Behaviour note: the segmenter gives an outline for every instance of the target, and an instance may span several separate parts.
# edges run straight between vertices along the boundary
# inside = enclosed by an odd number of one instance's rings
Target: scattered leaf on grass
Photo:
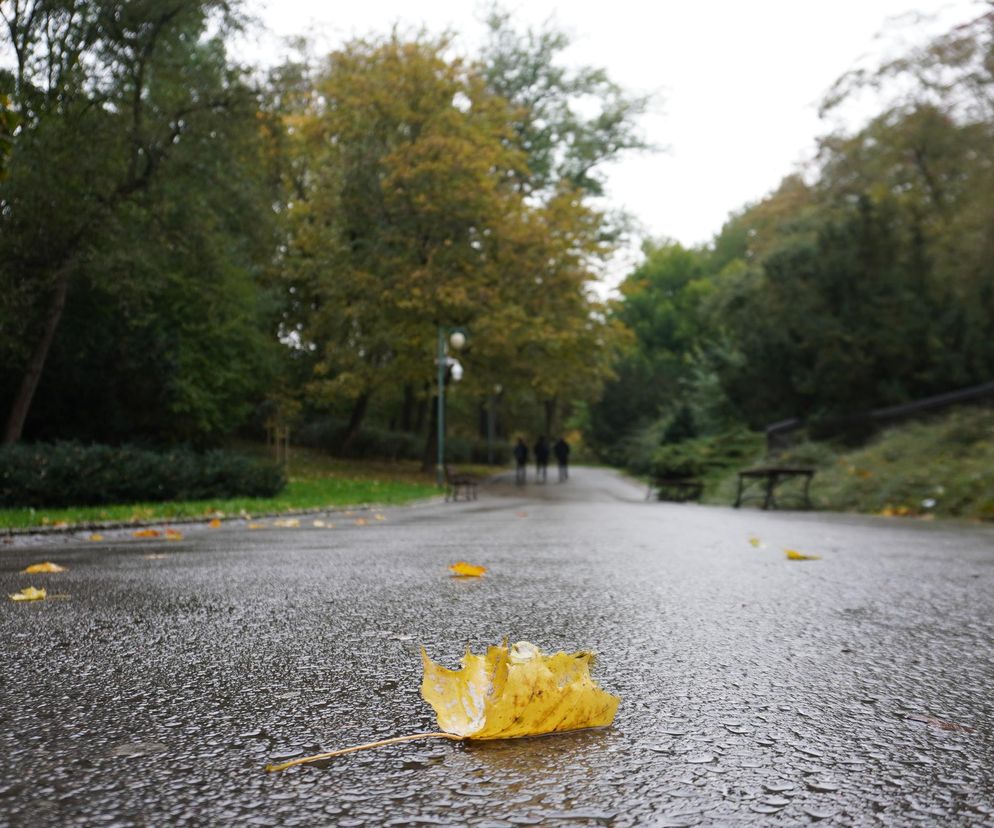
[[[161,536],[161,531],[154,529],[144,529],[140,530],[137,530],[132,533],[134,538],[155,538]]]
[[[27,574],[60,573],[66,571],[66,568],[49,561],[29,565],[22,571]]]
[[[805,554],[792,549],[785,549],[785,554],[788,560],[798,561],[815,560],[820,560],[820,556]]]
[[[213,529],[220,528],[222,524],[221,520],[218,518],[214,518],[208,523],[208,527]]]
[[[454,573],[454,577],[480,577],[487,571],[486,567],[474,565],[464,561],[460,561],[448,567]]]
[[[10,599],[18,602],[27,601],[44,600],[47,596],[47,591],[43,588],[40,589],[30,586],[24,588],[18,593],[9,594]]]
[[[165,536],[166,540],[171,541],[176,541],[184,539],[183,533],[175,529],[169,528],[165,530]]]
[[[104,536],[98,533],[92,533],[88,538],[89,541],[94,542],[99,542],[104,540]]]
[[[610,725],[613,721],[620,699],[599,687],[588,672],[594,655],[586,651],[545,655],[534,644],[519,642],[509,649],[506,643],[489,649],[485,655],[476,655],[466,650],[460,670],[450,670],[433,662],[422,648],[424,674],[421,690],[423,698],[434,708],[441,732],[412,734],[266,766],[266,771],[273,772],[362,750],[424,738],[437,738],[457,741],[513,738]]]

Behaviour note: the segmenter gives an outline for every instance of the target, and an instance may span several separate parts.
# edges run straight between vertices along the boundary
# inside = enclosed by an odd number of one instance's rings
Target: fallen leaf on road
[[[92,533],[88,538],[89,541],[94,542],[104,541],[104,536],[98,533]]]
[[[278,519],[274,521],[274,526],[285,528],[297,528],[301,525],[299,519]]]
[[[378,513],[374,515],[374,519],[378,521],[384,521],[386,520],[386,516],[382,514]]]
[[[10,599],[18,602],[27,601],[44,600],[47,596],[47,591],[43,588],[39,589],[30,586],[24,588],[18,593],[9,594]]]
[[[142,556],[147,560],[161,560],[169,557],[169,555],[162,553],[152,553]]]
[[[171,541],[183,540],[183,533],[178,530],[172,529],[170,528],[165,530],[165,536],[166,540]]]
[[[248,523],[248,529],[253,531],[265,528],[266,524],[262,523]]]
[[[454,573],[454,577],[480,577],[487,571],[486,567],[479,566],[468,563],[464,561],[459,561],[448,568]]]
[[[281,771],[294,766],[323,760],[361,750],[425,738],[437,738],[457,741],[513,738],[610,725],[613,721],[620,699],[599,687],[588,672],[594,655],[586,651],[545,655],[534,644],[519,642],[509,648],[506,644],[488,648],[486,655],[476,655],[466,650],[460,670],[450,670],[432,661],[422,648],[423,677],[421,694],[434,709],[441,732],[412,734],[266,766],[268,772]]]
[[[213,529],[220,528],[222,524],[221,520],[219,518],[215,518],[208,522],[208,527]]]
[[[367,525],[367,520],[363,518],[357,518],[355,521],[355,525],[359,526],[363,526]]]
[[[312,523],[313,526],[319,528],[324,528],[326,525],[324,521],[322,520],[314,520]]]
[[[956,723],[947,721],[932,717],[918,714],[913,714],[906,717],[907,719],[923,723],[940,730],[971,733],[975,732],[974,728]]]
[[[761,540],[757,537],[751,537],[748,539],[751,546],[755,548],[762,548],[763,546]]]
[[[820,556],[805,554],[792,549],[785,549],[785,554],[788,560],[798,561],[813,560],[820,560]]]
[[[134,538],[155,538],[161,535],[160,531],[153,529],[144,529],[140,530],[137,530],[132,533]]]
[[[65,572],[66,568],[52,562],[47,561],[27,566],[22,572],[28,574],[57,573]]]
[[[516,512],[516,516],[520,518],[527,518],[529,512],[525,511],[518,511],[520,512]]]

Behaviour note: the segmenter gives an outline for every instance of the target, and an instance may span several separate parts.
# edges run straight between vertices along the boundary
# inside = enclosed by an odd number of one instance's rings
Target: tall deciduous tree
[[[229,119],[255,110],[252,97],[224,55],[223,36],[232,20],[230,3],[211,0],[169,0],[66,2],[4,2],[0,4],[5,29],[0,36],[15,54],[5,118],[15,117],[19,126],[11,138],[0,188],[0,275],[3,315],[0,343],[8,372],[15,365],[20,372],[9,408],[3,440],[10,443],[19,439],[68,306],[92,287],[105,294],[144,293],[138,274],[162,273],[159,261],[151,269],[141,244],[155,229],[188,275],[198,267],[225,267],[226,253],[208,251],[192,242],[184,252],[184,233],[196,230],[178,211],[184,201],[194,216],[210,188],[224,188],[218,176],[231,171],[231,164],[201,165],[184,149],[194,144],[220,162],[222,138],[233,130]],[[177,408],[192,408],[216,379],[201,371],[204,383],[185,386],[190,395]],[[200,211],[199,220],[218,227],[232,217]],[[178,360],[196,363],[202,357],[189,348]],[[199,335],[219,331],[216,320]],[[189,189],[178,192],[181,179]]]

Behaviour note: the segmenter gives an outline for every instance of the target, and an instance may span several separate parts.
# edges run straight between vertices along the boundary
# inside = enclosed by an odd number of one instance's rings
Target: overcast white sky
[[[616,82],[637,93],[657,92],[655,111],[642,121],[646,136],[664,151],[627,158],[608,169],[608,201],[633,213],[650,237],[670,237],[688,245],[711,240],[730,212],[776,188],[781,178],[813,154],[814,138],[828,129],[817,117],[817,102],[834,80],[862,59],[895,52],[897,46],[946,29],[978,12],[977,0],[835,0],[831,3],[808,0],[656,0],[528,0],[505,0],[520,29],[550,20],[574,39],[569,62],[605,67]],[[467,53],[475,52],[483,36],[484,6],[471,0],[359,0],[340,4],[315,0],[250,0],[249,7],[272,35],[250,44],[248,56],[265,63],[279,60],[282,48],[278,37],[306,34],[327,51],[355,35],[388,32],[391,26],[456,31],[459,45]],[[909,25],[908,12],[936,18]],[[627,268],[623,258],[612,269],[616,275]]]

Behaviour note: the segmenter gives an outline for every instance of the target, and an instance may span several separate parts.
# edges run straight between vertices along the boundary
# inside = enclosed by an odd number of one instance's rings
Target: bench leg
[[[771,475],[767,478],[766,491],[763,508],[764,510],[768,510],[771,506],[775,507],[774,489],[777,483],[777,475]]]
[[[734,508],[739,508],[741,504],[742,499],[743,487],[743,479],[740,475],[738,482],[737,496],[735,501]]]
[[[811,481],[811,476],[806,476],[803,495],[805,504],[805,508],[812,509],[813,505],[810,499],[809,493],[809,489]]]

